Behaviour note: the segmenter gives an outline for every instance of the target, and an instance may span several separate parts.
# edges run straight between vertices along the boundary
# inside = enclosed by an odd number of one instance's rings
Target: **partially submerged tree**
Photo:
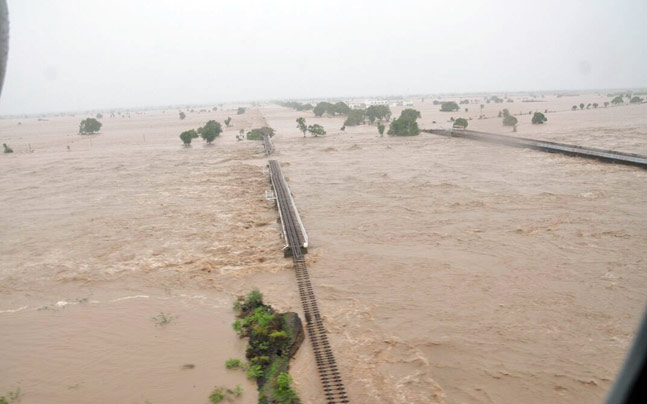
[[[327,102],[320,102],[314,107],[313,111],[316,116],[321,116],[325,113],[329,115],[345,115],[349,113],[351,109],[348,105],[343,102],[338,102],[334,104]]]
[[[583,110],[585,106],[585,104],[584,103],[580,103],[579,108],[580,106],[580,110]]]
[[[368,107],[365,112],[365,115],[368,119],[371,124],[376,120],[386,120],[386,121],[390,120],[391,115],[391,111],[388,105],[374,105]]]
[[[306,137],[306,133],[308,130],[308,128],[306,124],[306,119],[302,117],[300,117],[296,119],[297,124],[297,128],[303,133],[304,137]]]
[[[81,121],[79,129],[79,134],[91,134],[95,133],[99,131],[102,125],[103,124],[94,118],[88,118],[82,121]]]
[[[634,96],[630,99],[630,103],[634,104],[635,103],[642,103],[643,101],[644,100],[640,97],[638,96]]]
[[[511,126],[516,127],[518,120],[517,118],[511,115],[509,115],[503,117],[503,125],[506,126]]]
[[[612,99],[611,103],[615,105],[619,104],[623,104],[624,102],[623,96],[621,95],[619,95]]]
[[[449,102],[443,102],[441,105],[440,111],[445,112],[449,112],[458,111],[460,108],[458,104],[456,102],[452,101],[447,101]]]
[[[378,131],[381,137],[382,136],[383,136],[385,129],[385,125],[380,122],[378,122],[377,127]]]
[[[13,149],[10,148],[7,144],[3,143],[4,151],[4,153],[13,153]]]
[[[575,105],[572,106],[572,111],[576,111],[577,110],[577,106]],[[607,105],[609,104],[607,103],[606,103]]]
[[[263,127],[259,128],[253,129],[251,131],[247,133],[247,139],[250,140],[262,140],[264,135],[268,135],[270,137],[274,136],[274,132],[273,128],[269,127]]]
[[[237,112],[238,115],[244,114],[246,112],[246,108],[242,107],[238,107]]]
[[[226,127],[230,127],[230,124],[232,119],[233,118],[229,117],[228,118],[224,120],[224,122],[226,125]]]
[[[180,110],[179,115],[180,120],[184,120],[186,118],[186,114],[182,111],[181,112]]]
[[[198,137],[198,133],[194,129],[190,129],[192,130],[185,131],[180,134],[180,139],[182,140],[185,147],[190,147],[192,140],[193,139]]]
[[[356,126],[364,123],[365,121],[366,115],[365,110],[361,109],[354,109],[350,111],[349,110],[348,116],[344,123],[344,126]]]
[[[468,124],[468,120],[464,118],[458,118],[454,121],[453,126],[455,128],[460,128],[464,129],[467,128]]]
[[[531,120],[532,124],[542,124],[547,121],[547,119],[545,115],[543,113],[539,112],[535,112]]]
[[[100,113],[97,113],[96,115],[96,119],[102,119],[103,117],[104,116]]]
[[[322,125],[317,124],[313,124],[313,125],[308,126],[308,130],[311,134],[312,135],[316,137],[326,135],[326,132]]]
[[[388,134],[394,136],[414,136],[419,134],[419,128],[416,120],[422,116],[419,111],[412,109],[406,109],[401,112],[400,117],[392,122],[389,128]]]
[[[214,120],[210,120],[202,127],[197,130],[201,137],[209,144],[218,136],[222,133],[222,128],[220,123]]]

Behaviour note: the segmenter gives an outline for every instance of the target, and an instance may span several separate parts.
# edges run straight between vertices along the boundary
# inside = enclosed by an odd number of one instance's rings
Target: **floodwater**
[[[409,138],[380,137],[374,126],[349,127],[342,133],[343,118],[315,118],[310,114],[266,104],[237,116],[234,109],[190,114],[181,122],[175,110],[132,113],[130,118],[104,118],[102,134],[82,137],[75,135],[81,116],[1,120],[0,134],[17,153],[0,156],[2,172],[0,262],[0,395],[20,387],[23,403],[55,402],[204,403],[212,387],[243,385],[242,402],[256,402],[254,386],[241,371],[227,371],[222,363],[230,357],[244,357],[244,345],[231,330],[233,299],[257,286],[278,309],[301,311],[290,260],[283,258],[276,210],[263,196],[268,187],[261,142],[235,141],[237,131],[268,124],[277,130],[274,145],[310,238],[308,261],[314,288],[352,403],[601,403],[627,351],[647,299],[646,259],[647,227],[647,170],[427,134]],[[537,126],[521,115],[517,135],[641,153],[647,153],[647,105],[569,111],[572,104],[599,102],[607,98],[593,94],[525,103],[517,96],[514,104],[470,104],[468,113],[440,113],[430,100],[413,100],[425,128],[449,126],[448,117],[473,116],[469,128],[513,135],[495,115],[506,107],[513,113],[549,109],[547,124]],[[324,403],[308,339],[291,364],[296,386],[306,403]],[[181,148],[179,133],[213,119],[221,121],[232,115],[234,124],[209,148],[197,139],[191,149]],[[299,115],[328,129],[327,137],[304,139],[294,123]],[[172,315],[172,322],[160,327],[151,318],[162,312]]]

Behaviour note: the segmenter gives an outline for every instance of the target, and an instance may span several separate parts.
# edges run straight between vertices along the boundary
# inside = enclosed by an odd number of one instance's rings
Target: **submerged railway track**
[[[327,335],[312,286],[303,253],[304,243],[307,248],[307,238],[293,200],[280,168],[278,161],[269,159],[269,175],[272,182],[286,240],[294,263],[295,273],[306,322],[306,329],[312,345],[317,366],[327,403],[333,404],[350,402],[347,394],[336,362]]]

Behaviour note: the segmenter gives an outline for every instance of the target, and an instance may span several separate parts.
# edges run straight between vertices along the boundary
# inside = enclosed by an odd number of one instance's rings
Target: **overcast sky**
[[[290,98],[464,92],[647,87],[647,0],[473,1],[386,1],[174,0],[9,0],[10,26],[10,47],[5,85],[0,103],[0,114],[27,113],[140,106]]]

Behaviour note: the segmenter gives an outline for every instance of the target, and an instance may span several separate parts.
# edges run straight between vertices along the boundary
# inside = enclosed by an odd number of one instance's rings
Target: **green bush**
[[[623,99],[622,95],[619,95],[612,99],[611,103],[614,104],[622,104],[624,103],[624,99]],[[582,103],[581,105],[583,105]]]
[[[301,117],[300,117],[296,119],[297,124],[297,128],[304,134],[304,138],[306,136],[307,128],[306,122],[305,118]]]
[[[385,125],[381,124],[383,123],[378,123],[377,126],[378,131],[381,137],[382,136],[383,136],[385,128]]]
[[[184,120],[186,118],[186,114],[185,113],[181,111],[180,113],[179,111],[179,116],[180,120]]]
[[[227,369],[231,369],[238,368],[240,367],[242,362],[238,359],[231,358],[225,362],[225,365]]]
[[[250,365],[248,370],[247,373],[247,377],[250,379],[255,379],[263,376],[263,371],[261,365]]]
[[[275,398],[279,400],[279,403],[284,404],[288,404],[292,403],[297,396],[296,392],[291,388],[292,380],[290,375],[284,372],[283,372],[278,375],[277,380],[277,388]]]
[[[246,112],[246,108],[242,107],[238,107],[237,110],[237,114],[240,115],[245,113]]]
[[[214,404],[216,404],[222,401],[225,397],[224,390],[220,387],[216,387],[209,396],[209,401]]]
[[[3,143],[4,151],[4,153],[13,153],[13,149],[8,146],[8,145]]]

